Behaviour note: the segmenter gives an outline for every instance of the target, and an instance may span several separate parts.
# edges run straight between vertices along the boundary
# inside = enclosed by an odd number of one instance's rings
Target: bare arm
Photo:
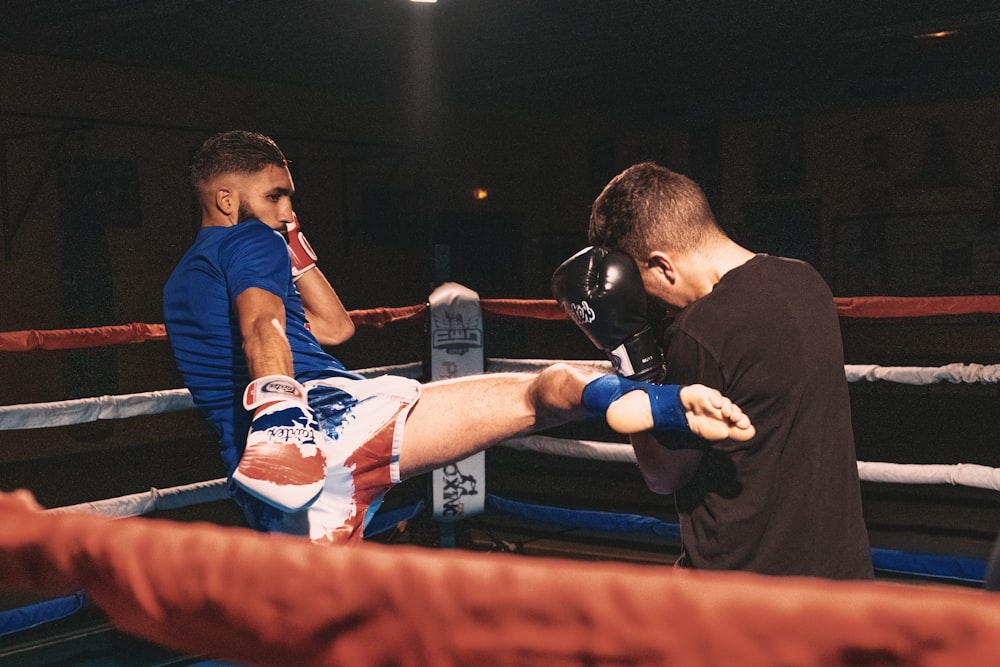
[[[355,331],[355,326],[339,297],[322,272],[316,267],[302,274],[295,283],[301,297],[304,310],[310,325],[310,330],[322,345],[337,345],[350,339]]]
[[[303,235],[299,219],[293,211],[292,218],[285,225],[284,233],[288,246],[292,267],[292,275],[301,298],[303,307],[310,326],[310,330],[321,345],[336,345],[344,342],[353,336],[355,329],[354,324],[336,292],[317,266],[317,255]]]
[[[674,493],[692,479],[702,459],[703,451],[699,449],[672,449],[665,447],[658,442],[651,432],[643,432],[630,436],[639,469],[648,488],[655,493],[664,494]]]
[[[265,290],[258,288],[249,288],[237,296],[235,303],[238,314],[244,349],[251,380],[269,375],[283,375],[294,378],[294,366],[290,347],[285,336],[285,316],[284,305],[279,297]]]

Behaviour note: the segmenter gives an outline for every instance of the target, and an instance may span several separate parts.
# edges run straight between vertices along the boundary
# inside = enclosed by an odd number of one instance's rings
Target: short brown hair
[[[214,135],[205,140],[195,155],[191,169],[191,181],[196,190],[216,176],[229,173],[250,174],[256,173],[271,165],[287,167],[288,161],[273,139],[259,133],[241,130],[231,130]]]
[[[725,235],[715,220],[706,197],[700,187],[689,178],[652,162],[645,162],[631,166],[611,180],[592,205],[588,235],[591,244],[607,247],[627,253],[640,260],[652,250],[691,251],[711,240]]]

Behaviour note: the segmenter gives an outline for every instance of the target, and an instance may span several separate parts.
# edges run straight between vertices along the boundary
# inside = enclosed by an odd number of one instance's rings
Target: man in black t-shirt
[[[649,162],[633,166],[612,179],[593,205],[589,230],[590,243],[629,254],[637,264],[645,291],[652,305],[675,318],[664,335],[666,383],[700,383],[716,388],[743,408],[756,427],[756,437],[743,443],[727,440],[711,443],[681,435],[644,433],[631,436],[640,470],[651,491],[674,495],[681,522],[684,565],[702,569],[729,569],[779,575],[808,575],[838,579],[873,578],[867,530],[864,524],[839,321],[831,292],[819,274],[805,262],[754,253],[731,240],[717,224],[702,191],[691,179]]]

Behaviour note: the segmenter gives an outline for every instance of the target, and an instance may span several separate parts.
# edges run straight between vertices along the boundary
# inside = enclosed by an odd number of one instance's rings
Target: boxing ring
[[[136,393],[94,396],[60,401],[0,406],[0,431],[39,431],[50,428],[191,411],[194,407],[186,388]],[[654,540],[679,541],[678,525],[666,518],[613,510],[567,507],[485,491],[485,514],[496,513],[521,521],[552,526],[553,530],[646,536]],[[937,463],[908,463],[862,460],[857,463],[863,484],[882,485],[963,487],[988,492],[1000,492],[1000,468],[979,462]],[[162,324],[139,324],[84,329],[0,332],[0,353],[6,354],[163,343],[167,338]],[[867,297],[835,299],[840,318],[870,320],[1000,315],[1000,296],[968,297]],[[956,584],[982,588],[991,570],[987,552],[973,556],[926,553],[873,546],[872,556],[877,574],[889,579],[898,574],[934,584]],[[215,479],[49,509],[54,514],[85,513],[117,518],[141,516],[227,500],[224,478]],[[850,383],[890,383],[912,387],[929,387],[943,384],[981,387],[1000,383],[1000,366],[960,360],[938,366],[845,365],[845,374]],[[506,456],[532,455],[611,464],[635,464],[631,447],[623,440],[593,439],[544,434],[508,440],[500,445]],[[86,594],[39,601],[0,612],[0,641],[80,612],[90,606]],[[481,299],[480,306],[485,319],[566,320],[565,314],[553,300]],[[427,317],[427,304],[350,312],[361,336],[366,329],[378,329],[404,322],[423,322]],[[397,530],[431,511],[425,498],[382,509],[369,526],[365,537],[374,538]],[[486,372],[536,370],[555,361],[550,359],[487,358]],[[387,373],[425,379],[424,361],[361,369],[361,375],[374,376]],[[808,582],[802,595],[821,608],[830,592],[826,582]],[[608,363],[593,358],[559,361],[609,369]],[[871,592],[875,598],[906,593],[905,588]],[[760,600],[762,608],[782,603]],[[933,604],[933,587],[925,604]],[[924,605],[912,614],[927,613]]]

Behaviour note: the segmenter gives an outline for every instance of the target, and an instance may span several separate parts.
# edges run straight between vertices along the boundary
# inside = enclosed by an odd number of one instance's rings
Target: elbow
[[[644,474],[643,477],[647,487],[652,492],[661,495],[671,495],[681,488],[684,484],[678,483],[674,480],[663,479],[662,477],[652,477]]]
[[[353,337],[356,331],[356,327],[353,321],[348,316],[338,327],[337,344],[345,342]]]
[[[695,476],[697,465],[693,462],[687,461],[680,457],[676,457],[670,460],[661,462],[654,466],[646,465],[640,465],[640,472],[646,485],[651,492],[662,495],[668,495],[676,493],[686,486]]]
[[[655,494],[668,495],[678,492],[693,479],[701,463],[703,452],[697,449],[672,449],[661,443],[659,439],[648,433],[633,435],[631,439],[639,470],[647,488]]]
[[[660,466],[653,470],[639,468],[648,489],[656,494],[665,495],[674,494],[686,486],[695,476],[696,468],[683,465],[676,461],[672,465]]]
[[[313,334],[321,345],[328,346],[332,346],[341,344],[352,338],[356,330],[354,323],[349,318],[344,322],[340,322],[332,325],[321,327],[312,327]]]

